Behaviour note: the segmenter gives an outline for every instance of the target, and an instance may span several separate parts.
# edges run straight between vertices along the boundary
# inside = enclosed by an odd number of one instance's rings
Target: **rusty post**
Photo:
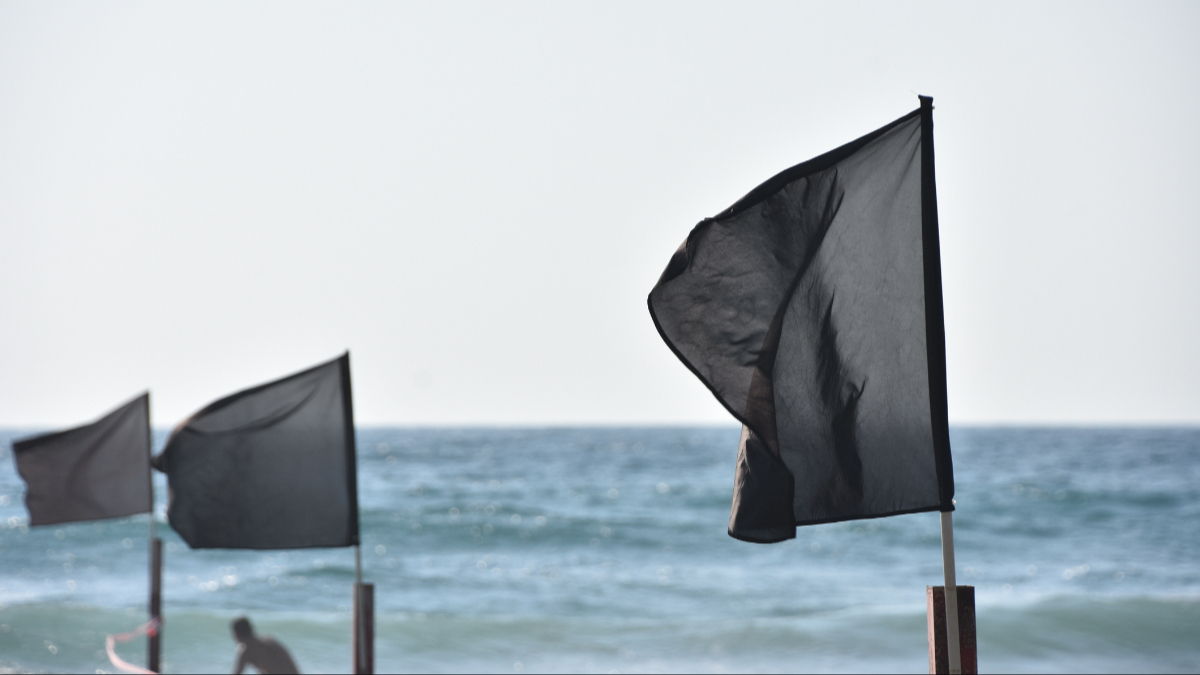
[[[152,625],[147,633],[147,669],[154,672],[160,672],[161,643],[161,588],[162,554],[162,540],[156,537],[151,540],[151,582],[149,608],[150,619],[157,622]]]
[[[950,673],[946,624],[945,589],[941,586],[927,586],[927,616],[929,651],[929,672],[931,674]],[[974,586],[957,586],[961,667],[962,674],[978,674],[974,593]]]
[[[365,674],[369,675],[374,673],[374,651],[373,647],[374,629],[374,584],[355,583],[354,619],[354,673],[359,674]]]

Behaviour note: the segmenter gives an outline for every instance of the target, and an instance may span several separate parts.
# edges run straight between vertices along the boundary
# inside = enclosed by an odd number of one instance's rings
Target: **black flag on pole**
[[[953,483],[948,430],[944,335],[932,133],[932,100],[921,96],[921,108],[853,142],[784,171],[759,186],[727,210],[695,226],[648,297],[649,310],[665,343],[743,425],[729,533],[737,539],[767,543],[795,537],[795,526],[936,510],[952,511]]]
[[[26,500],[31,526],[119,517],[152,511],[150,472],[149,394],[143,394],[92,424],[13,442],[14,456],[18,472],[27,484]]]
[[[230,395],[207,406],[176,428],[154,465],[168,475],[169,495],[168,517],[172,526],[191,548],[266,549],[352,546],[358,543],[355,443],[348,353],[332,361],[282,379]]]

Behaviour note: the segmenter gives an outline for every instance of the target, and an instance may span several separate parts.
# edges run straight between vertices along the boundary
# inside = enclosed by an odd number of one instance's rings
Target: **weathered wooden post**
[[[359,674],[374,674],[374,652],[373,648],[374,626],[374,584],[355,583],[354,619],[354,634],[355,638],[354,657],[354,673]]]
[[[929,674],[950,673],[949,652],[949,642],[947,638],[947,619],[945,590],[943,586],[927,586],[927,611],[929,654]],[[974,593],[974,586],[957,586],[958,636],[959,640],[961,672],[965,674],[978,674]]]
[[[147,669],[154,672],[161,672],[160,666],[161,656],[161,589],[162,555],[162,542],[161,538],[153,537],[151,541],[149,616],[151,623],[147,631]]]

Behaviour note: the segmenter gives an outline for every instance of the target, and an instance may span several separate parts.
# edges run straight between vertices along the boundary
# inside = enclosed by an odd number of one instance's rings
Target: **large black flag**
[[[717,216],[698,223],[674,256],[647,301],[662,339],[743,425],[729,533],[738,539],[771,543],[795,537],[795,526],[933,510],[952,511],[953,485],[947,419],[944,335],[932,133],[932,100],[921,96],[921,108],[853,142],[777,174]]]
[[[230,395],[207,406],[174,430],[162,454],[155,459],[155,466],[167,473],[170,492],[168,517],[172,526],[192,548],[268,549],[348,546],[358,544],[355,446],[348,353],[332,361],[282,379]]]
[[[26,500],[31,526],[119,517],[151,511],[149,395],[143,394],[92,424],[13,442],[14,456],[18,472],[27,484]]]

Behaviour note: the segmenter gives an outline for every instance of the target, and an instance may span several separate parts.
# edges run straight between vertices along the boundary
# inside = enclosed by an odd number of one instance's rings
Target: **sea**
[[[800,528],[795,540],[769,545],[744,543],[726,536],[739,428],[729,427],[480,428],[359,428],[357,437],[363,580],[375,585],[376,672],[928,672],[925,586],[942,584],[938,514],[928,513]],[[1200,428],[956,427],[951,431],[956,481],[955,535],[959,583],[975,586],[979,672],[1200,672]],[[34,430],[0,430],[0,672],[114,672],[105,649],[105,635],[128,632],[147,620],[149,516],[30,528],[10,443]],[[350,672],[354,549],[276,551],[190,550],[167,525],[165,482],[156,476],[156,528],[164,542],[162,647],[164,672],[227,673],[235,661],[229,622],[242,615],[287,646],[304,672]],[[145,664],[145,640],[117,643],[117,655],[134,664]]]

